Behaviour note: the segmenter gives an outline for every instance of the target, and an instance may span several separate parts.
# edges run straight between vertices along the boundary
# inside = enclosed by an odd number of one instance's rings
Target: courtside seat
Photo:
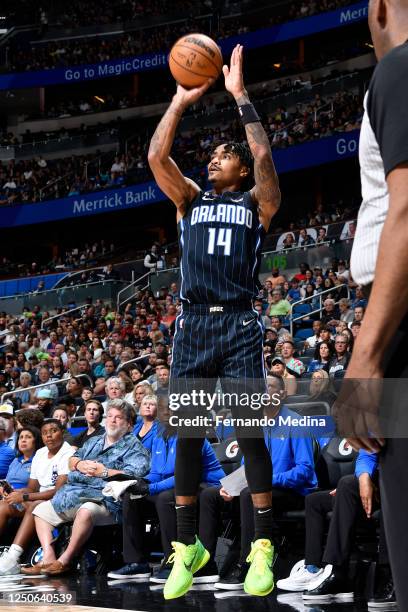
[[[346,445],[346,439],[335,436],[322,450],[320,454],[319,459],[316,465],[316,474],[318,479],[319,487],[324,490],[331,489],[335,489],[340,478],[354,473],[355,464],[357,453],[353,450],[351,446]]]
[[[242,458],[242,454],[235,436],[231,436],[226,439],[218,443],[212,445],[217,458],[219,461],[226,475],[228,475],[240,467]]]

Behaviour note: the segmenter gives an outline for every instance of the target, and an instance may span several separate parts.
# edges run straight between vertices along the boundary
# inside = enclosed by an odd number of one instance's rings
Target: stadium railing
[[[0,309],[14,315],[20,315],[24,307],[32,308],[37,305],[44,310],[52,310],[56,308],[63,307],[72,302],[84,301],[89,297],[93,299],[100,299],[115,303],[118,291],[127,285],[128,281],[113,280],[103,280],[101,281],[57,289],[36,293],[31,293],[3,298],[0,298]]]
[[[65,384],[72,378],[85,378],[88,382],[89,387],[93,388],[93,382],[91,378],[86,374],[79,374],[75,376],[68,375],[68,376],[59,380],[52,381],[48,381],[48,382],[17,389],[3,393],[0,400],[1,403],[4,403],[7,398],[11,397],[20,391],[29,391],[37,389],[49,387],[54,385],[56,386],[65,383]]]
[[[337,285],[333,288],[330,288],[321,292],[317,295],[313,296],[309,296],[295,302],[291,303],[291,313],[289,318],[290,324],[290,333],[293,338],[293,334],[294,326],[298,321],[302,321],[304,319],[309,318],[313,315],[321,313],[323,309],[323,302],[322,298],[330,293],[332,293],[336,290],[344,287],[347,288],[348,296],[348,300],[350,297],[350,289],[347,283],[342,283],[344,284]],[[296,317],[293,316],[294,312],[294,308],[302,304],[309,304],[314,299],[319,299],[319,308],[304,313]],[[338,299],[335,303],[336,304],[340,303]]]
[[[149,279],[151,272],[149,271],[144,274],[135,280],[119,291],[116,298],[117,302],[117,310],[119,311],[121,306],[133,298],[137,290],[146,290],[150,285]],[[148,280],[142,286],[140,286],[144,280]]]

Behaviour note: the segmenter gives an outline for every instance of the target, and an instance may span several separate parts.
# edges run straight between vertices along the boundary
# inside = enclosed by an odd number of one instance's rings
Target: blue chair
[[[309,337],[313,335],[313,329],[309,327],[301,329],[300,329],[296,331],[295,337],[295,341],[301,340],[305,340]]]

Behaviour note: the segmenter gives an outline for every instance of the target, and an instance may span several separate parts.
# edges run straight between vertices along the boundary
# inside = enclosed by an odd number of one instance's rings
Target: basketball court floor
[[[63,612],[124,612],[128,611],[159,612],[163,611],[180,612],[246,612],[263,612],[270,611],[288,612],[292,611],[305,612],[362,612],[368,610],[365,601],[350,603],[335,602],[328,604],[304,604],[300,594],[283,593],[275,590],[270,596],[264,598],[248,596],[242,592],[215,591],[210,585],[197,585],[186,596],[169,602],[163,599],[163,586],[135,580],[113,581],[97,576],[86,576],[82,577],[0,579],[0,612],[2,608],[9,611],[24,612]]]

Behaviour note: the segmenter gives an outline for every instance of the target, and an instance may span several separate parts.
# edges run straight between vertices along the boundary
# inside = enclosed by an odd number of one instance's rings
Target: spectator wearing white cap
[[[4,479],[7,474],[9,466],[13,460],[15,455],[13,450],[8,446],[7,441],[7,436],[8,422],[4,417],[0,417],[0,479]]]
[[[14,408],[12,404],[5,403],[0,405],[0,417],[5,421],[6,425],[6,438],[5,440],[7,444],[12,450],[14,452],[15,450],[16,436],[14,414]]]

